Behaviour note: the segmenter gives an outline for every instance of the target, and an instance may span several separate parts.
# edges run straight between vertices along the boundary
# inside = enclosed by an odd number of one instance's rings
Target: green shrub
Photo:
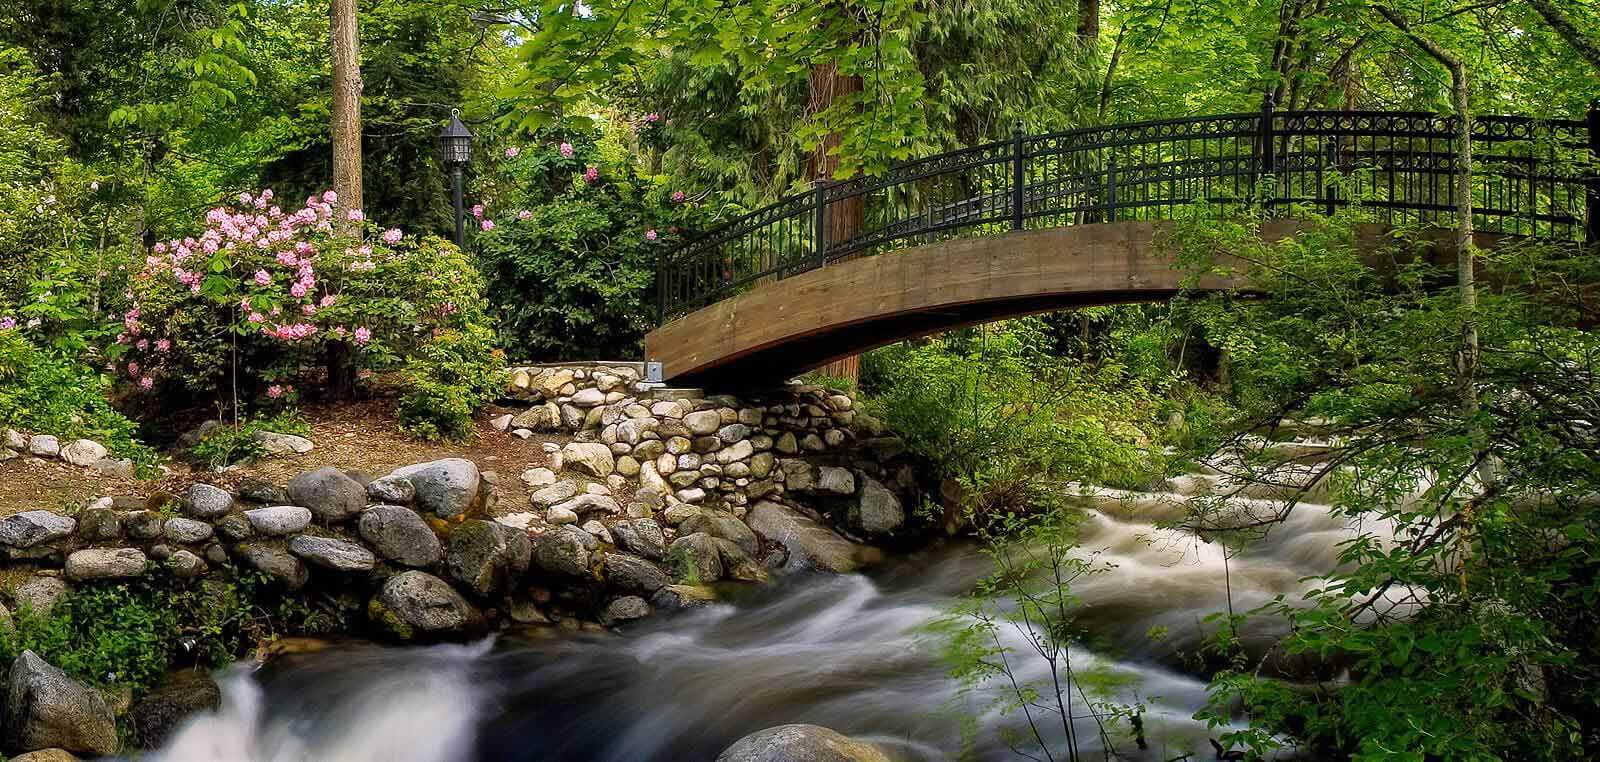
[[[154,451],[139,442],[135,425],[112,406],[108,400],[110,384],[102,375],[81,364],[55,357],[35,346],[17,328],[0,329],[0,424],[36,433],[49,434],[64,438],[88,438],[99,442],[117,455],[133,459],[141,466],[153,465],[157,459]]]
[[[1147,482],[1157,471],[1144,431],[1155,403],[1115,365],[1092,370],[1055,358],[1043,351],[1037,323],[1020,320],[1001,327],[958,332],[940,343],[904,343],[870,353],[863,361],[863,386],[869,395],[868,408],[904,439],[909,449],[935,463],[941,477],[959,486],[960,498],[945,508],[947,525],[973,522],[981,526],[1056,504],[1066,482],[1077,480],[1129,486]]]
[[[498,321],[501,346],[518,359],[547,361],[635,356],[643,336],[656,322],[655,270],[657,259],[683,240],[678,231],[699,211],[661,177],[642,176],[622,145],[628,132],[618,129],[579,134],[543,132],[489,175],[485,214],[495,217],[493,230],[477,236],[478,263],[491,285],[492,312]],[[559,150],[563,142],[571,147],[571,157]]]
[[[218,669],[253,652],[260,643],[281,635],[326,635],[348,632],[358,603],[337,598],[285,594],[256,573],[237,573],[225,580],[211,578],[186,582],[153,570],[130,582],[81,584],[60,597],[47,617],[25,607],[18,611],[15,631],[0,628],[0,659],[9,664],[22,650],[31,650],[74,677],[99,686],[129,685],[137,695],[155,684],[180,661]]]
[[[493,334],[480,326],[470,326],[465,329],[445,332],[418,348],[405,375],[406,390],[400,398],[397,413],[401,428],[416,437],[431,440],[461,440],[470,437],[473,430],[472,414],[504,388],[504,363],[502,353],[492,348]]]
[[[248,419],[236,425],[220,425],[208,432],[191,448],[190,453],[194,458],[215,468],[257,460],[268,455],[265,446],[255,439],[255,434],[264,431],[286,434],[303,435],[309,433],[309,424],[295,410],[286,410],[275,415]]]

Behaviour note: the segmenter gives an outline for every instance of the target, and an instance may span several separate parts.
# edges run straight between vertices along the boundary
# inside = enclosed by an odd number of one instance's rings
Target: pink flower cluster
[[[572,158],[574,154],[574,148],[569,142],[563,142],[559,145],[558,150],[559,154],[564,158]]]
[[[232,268],[238,306],[247,324],[265,336],[282,342],[303,342],[330,332],[343,339],[350,331],[341,326],[332,332],[319,327],[314,317],[341,302],[338,293],[320,285],[318,267],[323,258],[318,244],[332,236],[338,195],[331,190],[307,198],[304,207],[289,213],[272,204],[273,192],[269,189],[256,194],[238,193],[236,207],[220,206],[205,212],[205,230],[198,236],[157,242],[134,281],[152,285],[175,282],[193,294],[199,294],[208,273],[228,274]],[[126,295],[133,305],[121,318],[124,330],[115,340],[140,354],[127,358],[124,368],[128,376],[145,389],[153,388],[152,371],[167,362],[174,344],[170,338],[140,335],[161,324],[144,322],[137,290],[131,288]],[[372,246],[362,245],[357,249],[342,249],[349,271],[368,272],[377,268]],[[391,228],[380,235],[385,244],[398,244],[405,236],[399,228]],[[363,326],[354,331],[356,341],[364,345],[374,338],[371,329]],[[344,219],[360,222],[366,218],[358,209],[344,210]],[[280,318],[286,310],[304,317],[292,320]],[[220,252],[224,258],[220,269],[216,263]],[[248,295],[238,295],[237,290],[250,290]]]
[[[317,327],[311,323],[294,323],[292,324],[278,324],[264,330],[265,334],[274,338],[285,341],[297,341],[308,338],[317,333]]]
[[[599,172],[597,167],[593,165],[589,165],[586,169],[584,174],[584,178],[586,182],[591,184],[597,182],[599,178]]]

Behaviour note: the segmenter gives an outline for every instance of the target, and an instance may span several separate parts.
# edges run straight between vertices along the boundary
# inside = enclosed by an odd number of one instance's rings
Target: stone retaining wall
[[[852,398],[817,387],[791,386],[739,397],[688,395],[641,384],[636,365],[599,365],[513,368],[505,397],[530,407],[492,422],[509,437],[548,434],[549,465],[519,475],[526,495],[495,506],[492,478],[466,459],[447,459],[412,465],[376,478],[325,466],[299,473],[284,486],[246,478],[235,491],[199,482],[176,500],[103,497],[74,515],[35,509],[0,519],[0,558],[7,567],[31,572],[5,603],[44,614],[70,586],[165,574],[176,585],[250,568],[298,595],[360,596],[372,632],[403,640],[469,637],[503,625],[609,626],[714,600],[721,584],[764,582],[773,574],[805,569],[847,573],[876,557],[872,545],[909,534],[906,506],[920,502],[917,469],[879,423],[857,410]],[[11,616],[0,604],[0,627]]]
[[[714,597],[706,585],[723,580],[762,581],[773,571],[808,568],[847,572],[874,556],[869,544],[904,533],[908,506],[920,499],[915,469],[877,422],[856,410],[852,398],[815,387],[789,386],[741,399],[724,395],[687,399],[660,399],[632,365],[513,368],[506,397],[529,402],[529,410],[495,422],[512,435],[561,434],[546,445],[551,466],[520,475],[528,497],[494,507],[485,475],[470,461],[451,459],[413,465],[376,479],[326,466],[301,473],[284,486],[246,479],[235,492],[198,483],[172,505],[107,496],[74,515],[34,509],[0,520],[0,559],[34,573],[8,603],[42,608],[52,598],[23,593],[163,572],[186,580],[239,567],[256,569],[291,590],[327,588],[365,593],[372,624],[399,638],[457,635],[480,630],[496,617],[529,623],[573,619],[611,624]]]

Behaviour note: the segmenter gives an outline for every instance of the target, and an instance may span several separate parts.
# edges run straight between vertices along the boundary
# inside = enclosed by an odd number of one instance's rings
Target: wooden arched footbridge
[[[647,360],[662,363],[664,379],[679,382],[780,380],[876,346],[965,325],[1070,307],[1167,300],[1184,288],[1227,289],[1241,284],[1213,275],[1187,285],[1162,244],[1167,221],[1193,202],[1257,205],[1277,217],[1263,233],[1288,236],[1296,228],[1295,211],[1309,209],[1328,214],[1355,203],[1371,210],[1376,224],[1454,224],[1457,120],[1423,113],[1349,112],[1267,112],[1206,117],[1080,129],[987,144],[898,165],[882,176],[818,185],[719,227],[660,260],[657,279],[662,324],[645,338]],[[1586,120],[1540,120],[1488,115],[1473,119],[1473,192],[1478,228],[1495,236],[1533,236],[1586,245],[1600,244],[1600,109],[1591,109]]]

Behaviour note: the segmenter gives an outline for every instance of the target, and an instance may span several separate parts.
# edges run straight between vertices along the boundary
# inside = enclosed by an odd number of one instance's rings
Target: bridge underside
[[[1187,273],[1176,269],[1161,242],[1171,223],[1138,221],[1096,224],[947,241],[836,263],[785,279],[760,283],[746,292],[675,319],[646,336],[646,358],[663,363],[664,379],[681,384],[712,385],[726,381],[744,384],[781,381],[840,358],[897,341],[1005,318],[1085,306],[1164,301],[1182,290]],[[1199,290],[1233,289],[1242,284],[1231,278],[1208,274],[1190,286]],[[1285,219],[1267,235],[1291,235],[1297,224]]]

